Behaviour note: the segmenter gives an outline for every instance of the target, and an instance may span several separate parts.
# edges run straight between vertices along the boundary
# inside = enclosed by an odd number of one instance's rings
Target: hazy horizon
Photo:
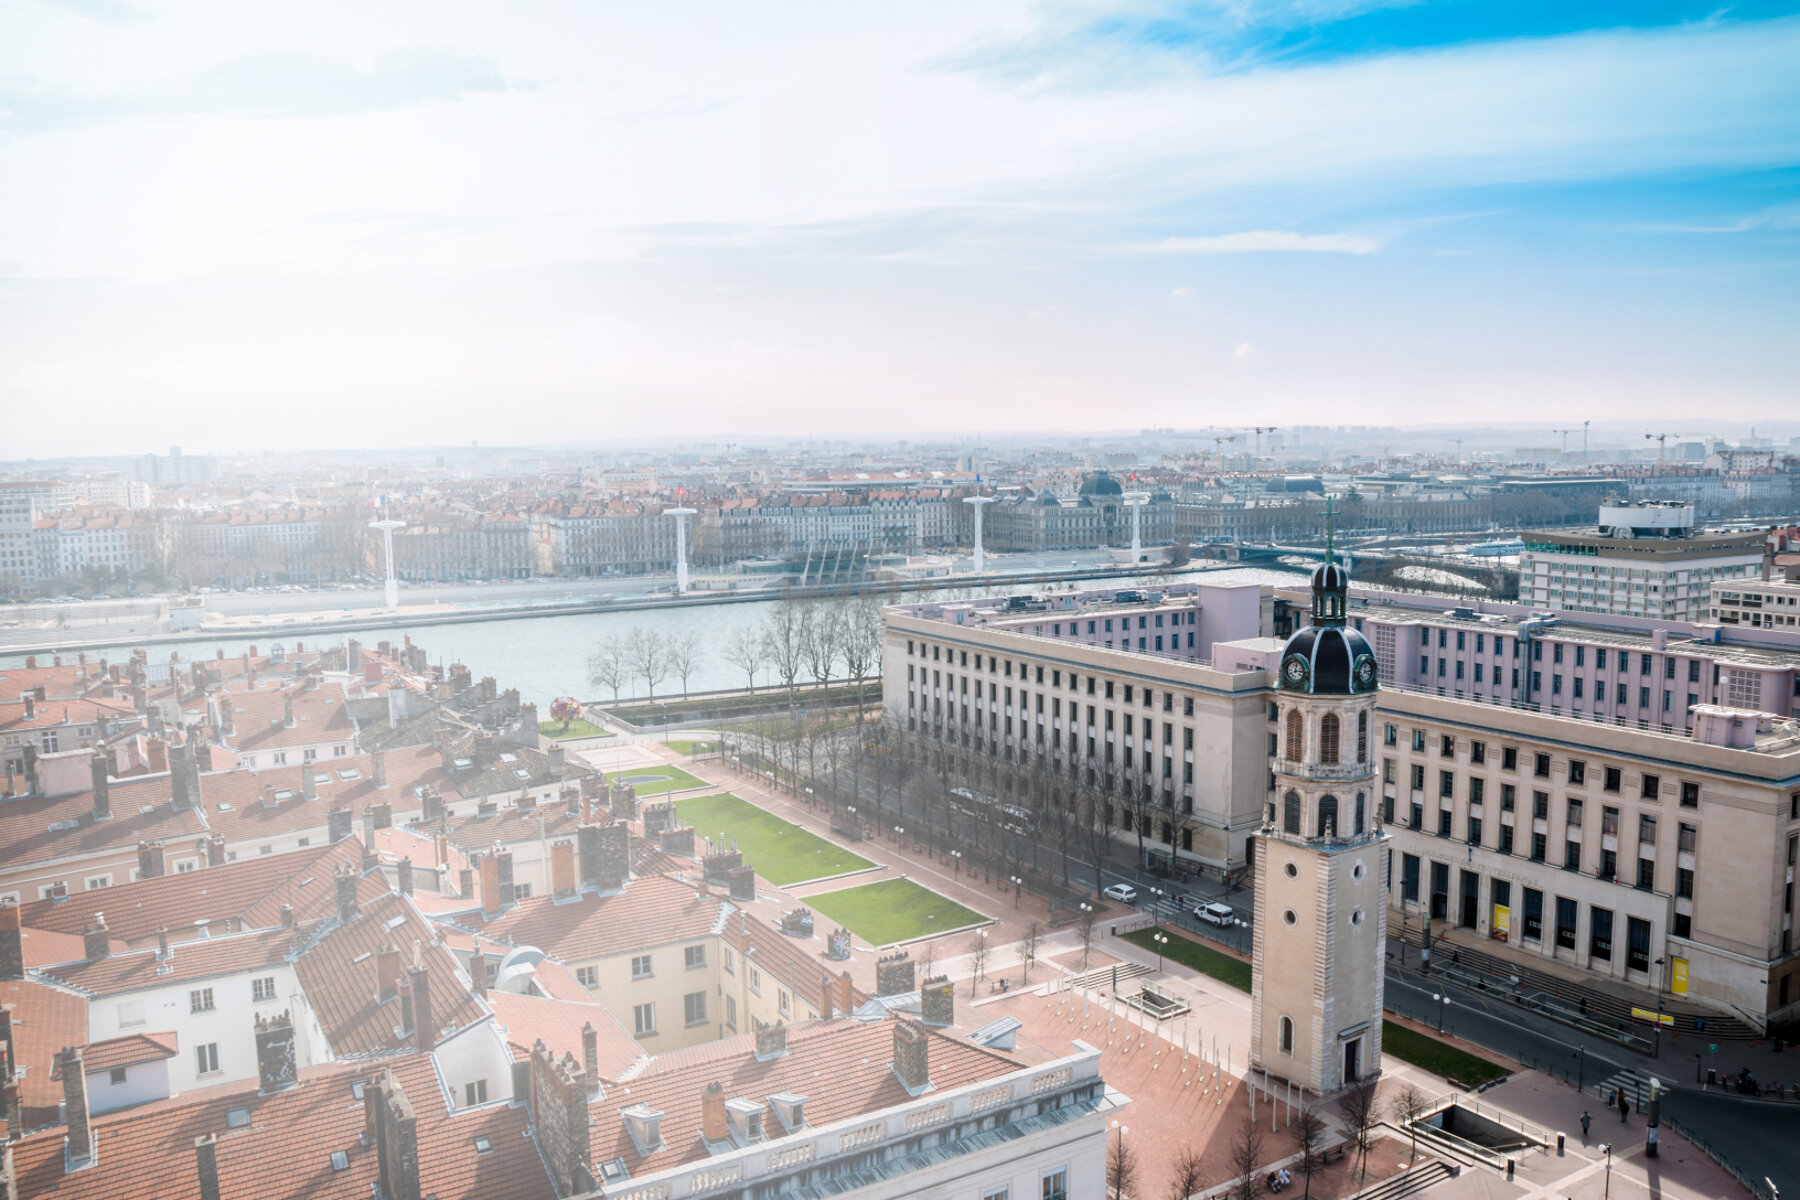
[[[125,0],[7,0],[0,54],[0,392],[10,457],[435,443],[600,446],[641,439],[729,440],[732,428],[800,438],[1000,437],[1015,429],[1110,434],[1150,427],[1507,423],[1523,427],[1617,421],[1698,433],[1694,415],[1728,411],[1741,427],[1800,411],[1800,14],[1800,4],[1405,4],[1368,0],[1096,5],[1077,0],[872,6],[311,5],[297,10]]]

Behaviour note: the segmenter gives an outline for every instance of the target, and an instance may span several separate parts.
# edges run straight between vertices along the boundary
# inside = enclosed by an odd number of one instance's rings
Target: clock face
[[[1369,655],[1362,655],[1355,665],[1355,680],[1358,686],[1366,688],[1374,684],[1376,673],[1376,666],[1374,661]]]
[[[1283,665],[1282,674],[1286,683],[1293,686],[1297,686],[1304,682],[1307,674],[1307,667],[1305,662],[1298,657],[1292,657]]]

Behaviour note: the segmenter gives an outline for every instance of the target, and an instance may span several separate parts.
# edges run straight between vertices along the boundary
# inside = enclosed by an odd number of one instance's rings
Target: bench
[[[1322,1162],[1328,1165],[1344,1158],[1348,1147],[1348,1143],[1341,1143],[1323,1150],[1321,1157]]]

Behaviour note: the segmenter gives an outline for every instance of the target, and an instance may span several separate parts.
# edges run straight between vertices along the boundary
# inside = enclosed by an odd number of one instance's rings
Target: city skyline
[[[1793,410],[1795,305],[1800,22],[1790,4],[1581,6],[1328,4],[1137,6],[990,4],[918,9],[546,10],[535,24],[461,8],[310,8],[304,25],[213,8],[90,2],[15,6],[0,77],[0,381],[18,457],[330,443],[307,427],[343,430],[341,445],[590,443],[738,429],[805,436],[967,436],[1026,428],[1074,431],[1245,424],[1417,423],[1482,415],[1557,427],[1579,416],[1687,430],[1688,413],[1725,409],[1744,422]],[[536,414],[532,436],[496,431],[496,415]]]

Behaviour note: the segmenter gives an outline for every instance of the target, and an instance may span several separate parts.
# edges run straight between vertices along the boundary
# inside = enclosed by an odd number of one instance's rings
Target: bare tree
[[[764,664],[766,655],[763,632],[754,627],[746,625],[741,627],[726,641],[725,656],[727,662],[745,674],[748,691],[755,693],[756,677]]]
[[[1177,1153],[1170,1166],[1171,1172],[1166,1200],[1188,1200],[1203,1187],[1203,1154],[1191,1144],[1182,1147]]]
[[[1022,966],[1022,983],[1029,983],[1030,972],[1036,961],[1041,932],[1039,921],[1033,920],[1027,927],[1024,938],[1021,940],[1019,952]]]
[[[1250,1116],[1239,1129],[1231,1144],[1230,1163],[1237,1180],[1230,1191],[1234,1200],[1256,1200],[1265,1191],[1265,1182],[1260,1173],[1263,1160],[1264,1131],[1252,1107]]]
[[[804,669],[806,657],[806,641],[802,606],[796,601],[788,600],[777,604],[766,619],[763,631],[763,644],[765,656],[792,700],[796,687],[796,682]]]
[[[1084,905],[1077,929],[1078,943],[1082,952],[1082,967],[1084,971],[1088,969],[1093,940],[1096,914],[1091,905]]]
[[[1107,1182],[1108,1196],[1113,1200],[1128,1200],[1130,1189],[1134,1186],[1137,1173],[1136,1151],[1131,1148],[1122,1129],[1109,1145],[1107,1167]]]
[[[1310,1106],[1302,1105],[1292,1118],[1289,1131],[1298,1153],[1297,1169],[1305,1181],[1303,1197],[1309,1198],[1311,1180],[1324,1166],[1322,1145],[1326,1127],[1324,1120]]]
[[[1366,1182],[1366,1161],[1379,1115],[1376,1093],[1376,1080],[1363,1079],[1350,1086],[1338,1099],[1337,1106],[1358,1152],[1362,1182]]]
[[[984,931],[977,931],[972,937],[969,950],[969,955],[971,966],[971,997],[976,994],[978,983],[984,974],[989,952],[989,947]]]
[[[863,716],[863,691],[866,681],[879,671],[882,630],[880,606],[875,601],[865,599],[851,602],[843,608],[841,620],[840,653],[846,673],[856,685],[856,712],[859,724]]]
[[[1408,1083],[1390,1099],[1390,1115],[1407,1129],[1411,1140],[1408,1162],[1416,1160],[1416,1122],[1428,1108],[1428,1101],[1415,1085]]]
[[[588,658],[588,678],[591,685],[608,687],[612,690],[613,700],[617,704],[620,688],[628,680],[624,644],[618,636],[610,635],[595,643]]]
[[[698,632],[690,631],[668,635],[664,643],[668,666],[680,678],[684,699],[688,692],[688,680],[698,667],[700,660],[699,649],[701,640]]]
[[[803,650],[808,673],[822,686],[828,686],[839,656],[842,640],[843,610],[839,604],[815,604],[807,607],[803,614],[804,629]]]
[[[669,661],[665,641],[655,630],[634,626],[627,635],[625,646],[625,658],[631,670],[646,682],[648,696],[654,699],[654,688],[668,673]]]

